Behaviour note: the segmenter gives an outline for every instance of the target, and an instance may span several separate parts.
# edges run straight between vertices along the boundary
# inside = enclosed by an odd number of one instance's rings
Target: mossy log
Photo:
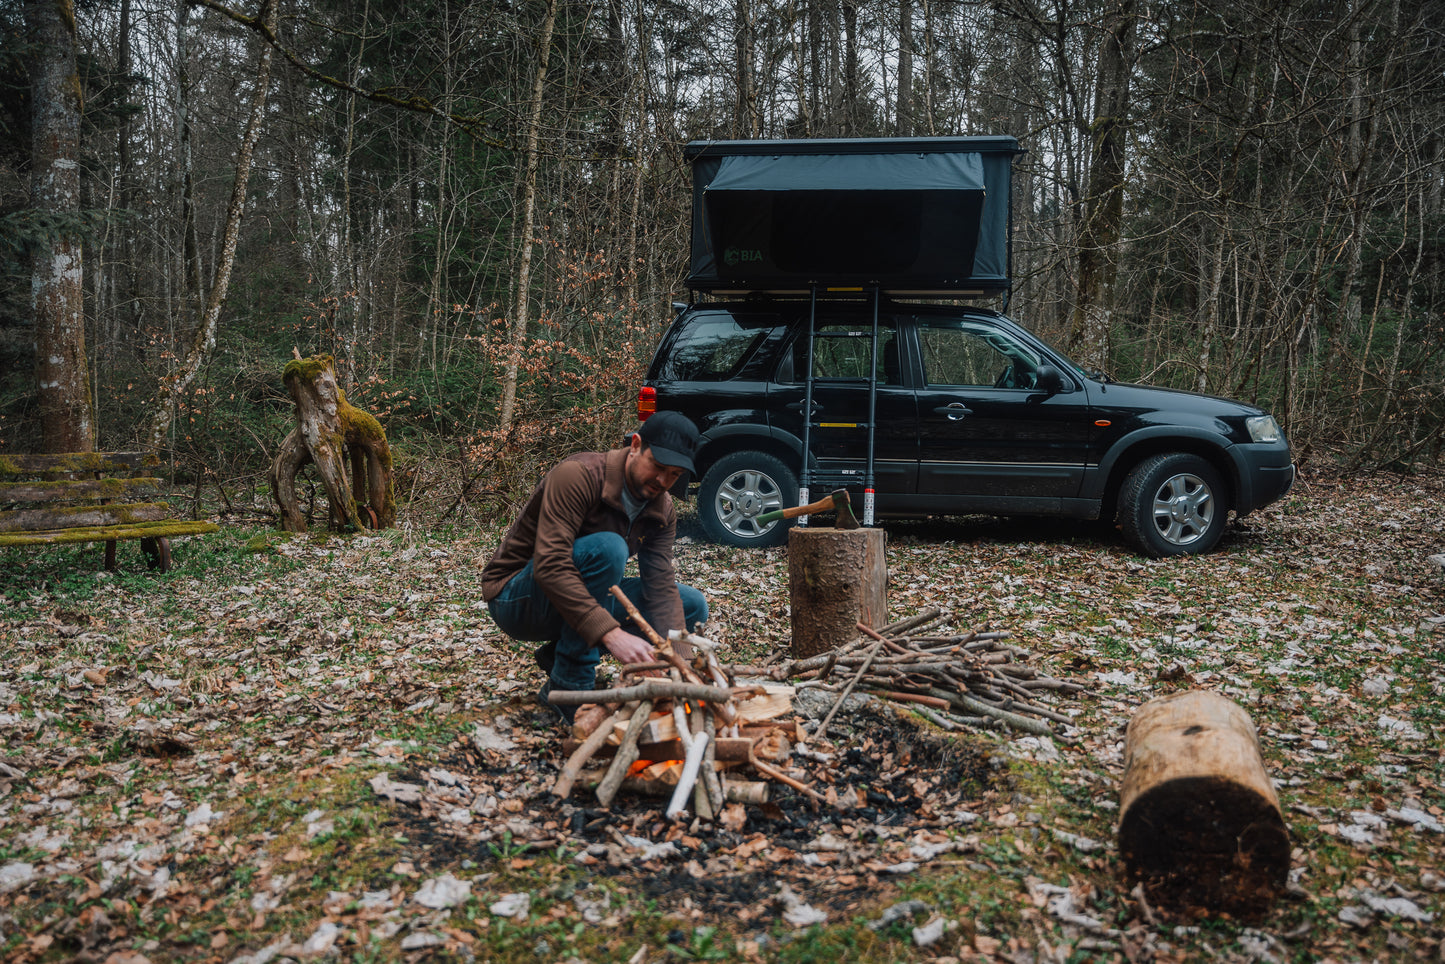
[[[296,406],[297,427],[284,439],[269,472],[273,496],[280,511],[283,530],[306,531],[307,522],[296,495],[295,477],[308,462],[315,465],[329,497],[329,523],[335,528],[386,528],[395,524],[395,512],[392,459],[382,426],[373,416],[349,404],[336,380],[334,361],[330,356],[317,356],[288,362],[282,377]]]
[[[1128,726],[1124,751],[1125,772],[1121,789],[1118,847],[1130,883],[1140,883],[1154,905],[1192,915],[1222,913],[1252,919],[1261,916],[1286,885],[1290,861],[1290,844],[1279,801],[1266,772],[1252,722],[1241,707],[1216,692],[1190,691],[1150,700],[1137,711]]]

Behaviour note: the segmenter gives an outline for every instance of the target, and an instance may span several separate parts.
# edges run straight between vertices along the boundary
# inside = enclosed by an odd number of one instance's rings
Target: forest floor
[[[338,960],[628,961],[1365,961],[1445,959],[1445,573],[1428,557],[1445,551],[1445,477],[1306,478],[1285,502],[1232,527],[1219,551],[1202,558],[1144,561],[1098,529],[976,518],[889,525],[890,618],[942,607],[958,628],[1006,630],[1041,671],[1088,686],[1052,704],[1075,721],[1049,740],[986,730],[949,734],[878,701],[840,714],[820,747],[841,761],[831,778],[862,791],[855,807],[817,807],[785,788],[766,807],[732,808],[716,824],[666,822],[660,801],[622,795],[606,810],[582,788],[562,803],[549,792],[562,761],[560,731],[536,704],[531,647],[501,636],[480,601],[479,572],[498,531],[421,532],[404,525],[381,534],[292,536],[231,527],[177,544],[170,574],[146,574],[134,543],[122,547],[120,573],[96,572],[99,547],[0,552],[0,959],[104,962]],[[1293,851],[1289,893],[1250,919],[1170,917],[1130,893],[1114,845],[1124,726],[1144,700],[1190,688],[1218,689],[1248,711],[1286,814]],[[725,662],[745,663],[789,646],[785,552],[728,550],[688,536],[679,551],[683,579],[707,591]]]

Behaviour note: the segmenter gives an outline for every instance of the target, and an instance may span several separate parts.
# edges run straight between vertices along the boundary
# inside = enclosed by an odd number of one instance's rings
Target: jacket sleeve
[[[638,551],[638,570],[643,582],[645,609],[655,621],[653,628],[665,638],[670,630],[681,630],[685,629],[683,608],[677,587],[674,552],[677,523],[676,509],[668,502],[666,521],[647,535]]]
[[[618,625],[617,620],[590,594],[573,560],[574,544],[590,511],[601,499],[600,484],[579,462],[564,461],[552,470],[544,480],[534,548],[534,578],[567,623],[589,644],[596,644],[603,635]]]

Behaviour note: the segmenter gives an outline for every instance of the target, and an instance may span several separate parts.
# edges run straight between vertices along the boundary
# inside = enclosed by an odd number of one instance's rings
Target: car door
[[[1027,511],[1031,501],[1046,509],[1046,501],[1074,497],[1079,492],[1086,465],[1092,422],[1084,388],[1064,372],[1064,390],[1053,394],[1035,388],[1038,368],[1053,364],[1034,343],[986,316],[919,314],[913,322],[923,382],[917,393],[920,458],[918,493],[960,499],[965,508],[987,509],[990,505]]]
[[[822,307],[818,314],[813,347],[813,420],[809,441],[821,485],[862,487],[866,478],[868,443],[869,365],[873,364],[877,374],[875,428],[873,435],[875,486],[881,506],[893,495],[915,492],[918,466],[917,411],[913,389],[905,384],[896,321],[890,316],[880,318],[876,364],[873,359],[871,315],[838,314],[836,309]],[[804,370],[807,352],[806,320],[797,326],[794,341],[778,379],[783,383],[771,409],[777,424],[802,438],[802,408],[805,386],[798,373]]]

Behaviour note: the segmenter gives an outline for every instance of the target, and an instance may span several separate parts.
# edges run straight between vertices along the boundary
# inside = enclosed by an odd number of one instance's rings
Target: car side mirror
[[[1035,386],[1037,390],[1052,395],[1061,392],[1064,387],[1063,375],[1059,369],[1050,365],[1042,365],[1035,371]]]

